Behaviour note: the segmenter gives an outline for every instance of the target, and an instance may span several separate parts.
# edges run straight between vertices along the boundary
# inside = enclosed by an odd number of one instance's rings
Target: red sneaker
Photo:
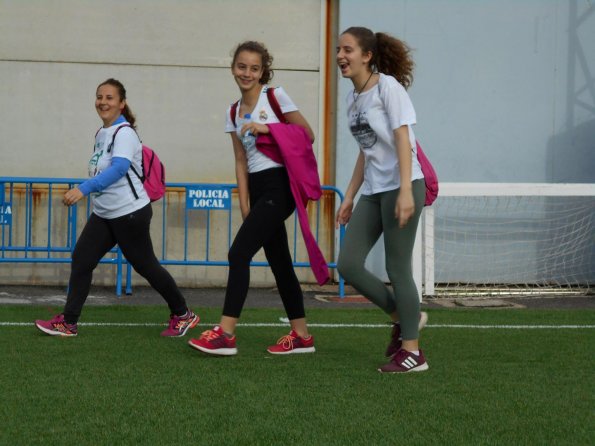
[[[189,329],[194,328],[198,324],[200,320],[199,316],[194,313],[190,310],[188,310],[186,316],[177,316],[173,314],[170,317],[168,328],[161,332],[161,336],[168,337],[179,337],[184,336]]]
[[[208,330],[202,333],[199,339],[190,339],[188,343],[191,347],[208,354],[224,356],[237,355],[236,341],[236,337],[228,338],[218,324],[212,330]]]
[[[400,350],[402,345],[401,330],[400,323],[392,323],[391,339],[385,353],[385,357],[391,357],[395,354]],[[420,317],[418,327],[419,330],[423,329],[427,323],[428,319],[428,314],[425,312],[420,312]]]
[[[293,329],[289,334],[280,338],[275,345],[268,347],[267,351],[272,354],[283,354],[306,353],[310,353],[315,352],[313,335],[306,338],[300,337]]]
[[[382,373],[401,373],[418,372],[428,370],[429,368],[422,351],[419,349],[419,355],[416,355],[401,348],[393,357],[389,363],[379,368],[378,371]]]
[[[69,324],[65,322],[63,313],[56,316],[48,321],[40,320],[36,320],[35,323],[36,327],[43,332],[49,335],[56,336],[61,336],[70,337],[77,336],[77,324]]]

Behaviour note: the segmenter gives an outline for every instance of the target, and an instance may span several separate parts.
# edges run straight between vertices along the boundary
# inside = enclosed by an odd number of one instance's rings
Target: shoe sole
[[[38,329],[46,334],[53,336],[72,337],[74,337],[78,335],[76,334],[68,334],[61,332],[47,329],[47,328],[41,326],[36,323],[35,325]]]
[[[376,369],[381,373],[390,374],[401,374],[419,372],[425,371],[429,369],[429,367],[427,363],[425,363],[417,367],[408,370],[400,371],[402,370],[396,371],[384,371],[380,368]]]
[[[194,344],[190,340],[188,343],[191,347],[209,355],[222,356],[232,356],[237,354],[237,348],[222,348],[214,350],[215,349],[208,349],[204,347]]]
[[[293,354],[310,353],[314,353],[315,351],[315,347],[310,347],[306,348],[302,348],[290,350],[282,352],[274,352],[267,349],[267,352],[274,355],[286,355]]]

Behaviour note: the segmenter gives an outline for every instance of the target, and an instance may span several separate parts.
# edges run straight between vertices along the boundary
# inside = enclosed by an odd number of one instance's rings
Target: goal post
[[[440,196],[432,206],[425,208],[413,267],[419,288],[423,287],[423,294],[429,296],[445,296],[451,294],[504,294],[558,292],[591,292],[595,285],[595,184],[505,183],[440,183]]]

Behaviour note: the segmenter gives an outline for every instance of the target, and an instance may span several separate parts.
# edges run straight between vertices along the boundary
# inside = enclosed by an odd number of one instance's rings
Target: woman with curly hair
[[[241,94],[240,101],[227,109],[225,132],[230,134],[235,157],[235,170],[239,194],[240,207],[243,220],[228,254],[229,273],[222,317],[219,324],[203,333],[199,338],[189,340],[190,346],[207,354],[225,356],[237,354],[235,330],[248,293],[250,277],[250,261],[262,247],[272,271],[291,326],[291,333],[280,338],[276,344],[268,347],[267,351],[272,354],[310,353],[315,351],[314,341],[307,329],[302,291],[294,270],[284,221],[295,211],[296,203],[291,192],[287,168],[270,158],[256,147],[256,137],[260,134],[267,135],[271,133],[269,125],[280,125],[280,118],[289,124],[295,124],[305,131],[305,138],[314,141],[314,135],[308,123],[282,87],[274,88],[274,95],[270,96],[268,84],[273,77],[272,58],[265,46],[259,42],[247,41],[238,45],[232,58],[231,72]],[[269,99],[274,96],[280,109],[276,112]],[[279,119],[276,113],[283,113]]]
[[[336,58],[342,76],[351,80],[354,88],[347,96],[348,120],[351,132],[359,146],[359,155],[343,201],[336,215],[336,224],[348,224],[338,260],[338,270],[347,281],[390,316],[393,323],[390,343],[386,352],[391,361],[377,370],[384,373],[402,373],[427,370],[428,366],[418,342],[419,331],[427,322],[427,314],[420,311],[420,304],[411,269],[412,254],[418,223],[425,201],[425,181],[416,155],[416,141],[412,126],[416,123],[416,114],[406,89],[412,84],[414,64],[407,44],[385,33],[375,33],[364,27],[350,27],[340,35]],[[366,257],[382,233],[386,257],[386,270],[392,286],[392,290],[364,267]],[[354,199],[361,187],[361,195],[354,210]]]

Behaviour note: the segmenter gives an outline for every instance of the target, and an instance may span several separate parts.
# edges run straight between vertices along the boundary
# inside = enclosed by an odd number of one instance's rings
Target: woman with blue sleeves
[[[118,244],[126,258],[134,268],[166,301],[171,312],[168,327],[160,335],[169,337],[182,336],[199,323],[199,317],[188,309],[185,300],[173,278],[160,264],[154,253],[150,233],[152,210],[150,200],[139,177],[128,173],[133,166],[136,172],[142,172],[142,145],[135,130],[135,118],[127,104],[125,87],[118,80],[109,79],[97,86],[95,104],[96,111],[104,124],[95,137],[94,151],[89,164],[89,179],[78,186],[67,191],[63,198],[63,204],[70,207],[86,196],[91,196],[93,210],[77,242],[72,256],[71,271],[67,299],[63,312],[49,320],[39,320],[35,322],[37,328],[48,335],[63,336],[76,336],[78,332],[77,323],[90,289],[93,271],[103,256]]]

